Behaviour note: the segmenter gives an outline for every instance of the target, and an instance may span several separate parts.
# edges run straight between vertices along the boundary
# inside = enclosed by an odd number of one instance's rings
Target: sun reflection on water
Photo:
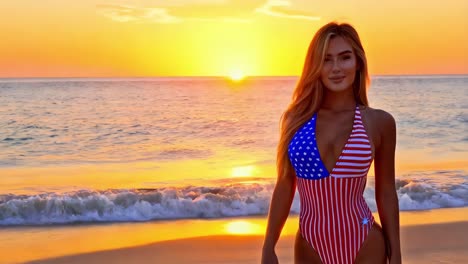
[[[225,226],[227,233],[241,235],[262,234],[263,230],[260,225],[256,224],[243,220],[237,220],[227,223]]]

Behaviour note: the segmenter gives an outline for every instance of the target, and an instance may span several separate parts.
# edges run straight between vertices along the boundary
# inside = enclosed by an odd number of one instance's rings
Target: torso
[[[288,147],[288,155],[297,176],[297,186],[300,196],[301,203],[300,216],[300,232],[304,238],[318,253],[323,263],[354,263],[358,251],[375,221],[373,216],[363,196],[368,172],[375,155],[375,148],[379,143],[379,131],[376,111],[367,107],[359,106],[352,110],[335,113],[325,109],[321,109],[299,128],[293,137]]]

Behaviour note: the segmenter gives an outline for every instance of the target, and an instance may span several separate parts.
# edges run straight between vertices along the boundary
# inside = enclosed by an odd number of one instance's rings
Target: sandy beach
[[[216,235],[158,242],[146,245],[101,251],[33,261],[27,263],[66,263],[70,264],[77,263],[259,263],[261,255],[263,236],[259,235]],[[420,212],[403,212],[402,223],[409,223],[401,226],[401,236],[403,263],[413,264],[432,263],[468,263],[468,221],[460,221],[460,217],[451,219],[459,219],[453,222],[438,222],[433,220],[443,221],[444,214],[449,215],[455,211],[467,211],[464,209],[449,209]],[[289,233],[281,237],[276,248],[280,263],[293,263],[293,250],[294,236]],[[428,220],[423,224],[413,224],[418,221],[418,217]]]

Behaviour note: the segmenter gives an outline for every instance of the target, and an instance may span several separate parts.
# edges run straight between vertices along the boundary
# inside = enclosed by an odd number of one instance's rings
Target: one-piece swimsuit
[[[300,197],[300,206],[299,225],[301,235],[313,248],[318,254],[324,264],[341,263],[339,264],[353,263],[375,220],[363,196],[368,172],[373,159],[370,141],[362,121],[359,105],[356,105],[353,122],[353,128],[342,151],[333,168],[329,172],[320,156],[316,138],[317,112],[297,130],[288,147],[288,155],[297,177],[297,186]]]

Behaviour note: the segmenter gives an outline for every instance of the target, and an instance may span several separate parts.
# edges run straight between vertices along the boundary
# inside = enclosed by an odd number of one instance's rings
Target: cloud
[[[211,10],[208,7],[203,10],[196,13],[201,14],[205,16],[194,16],[194,6],[181,6],[176,9],[171,10],[167,7],[138,7],[127,5],[121,5],[103,4],[97,6],[99,14],[118,22],[154,23],[163,23],[167,24],[174,23],[179,23],[190,20],[195,21],[211,21],[231,23],[251,23],[250,19],[234,16],[229,16],[229,12],[223,11],[218,9],[217,15],[214,9],[211,14],[205,14]],[[226,5],[225,7],[222,9],[226,9]]]
[[[140,4],[145,5],[153,5],[169,7],[172,6],[177,6],[196,5],[225,5],[230,3],[234,1],[232,0],[139,0]],[[135,0],[129,0],[130,2],[135,3]],[[236,1],[239,2],[238,0]]]
[[[107,17],[115,21],[120,22],[130,22],[130,21],[143,23],[147,22],[160,23],[179,23],[183,20],[168,13],[167,9],[163,8],[152,8],[138,7],[122,5],[97,5],[98,12]]]
[[[240,18],[232,17],[228,17],[210,18],[205,18],[195,17],[193,18],[189,18],[186,20],[196,21],[215,22],[235,23],[251,23],[252,21],[253,20]]]
[[[291,7],[292,5],[289,1],[283,0],[242,0],[182,0],[160,1],[156,0],[150,1],[139,1],[138,6],[127,4],[102,4],[97,6],[99,13],[115,21],[120,22],[151,23],[180,23],[186,21],[204,21],[217,22],[240,23],[248,23],[253,21],[249,18],[253,13],[257,13],[270,16],[286,18],[312,20],[319,20],[320,18]]]
[[[311,14],[289,8],[292,4],[288,1],[282,0],[268,0],[264,5],[256,9],[256,12],[261,13],[272,16],[280,17],[297,19],[314,20],[320,20],[320,17],[311,15]]]

